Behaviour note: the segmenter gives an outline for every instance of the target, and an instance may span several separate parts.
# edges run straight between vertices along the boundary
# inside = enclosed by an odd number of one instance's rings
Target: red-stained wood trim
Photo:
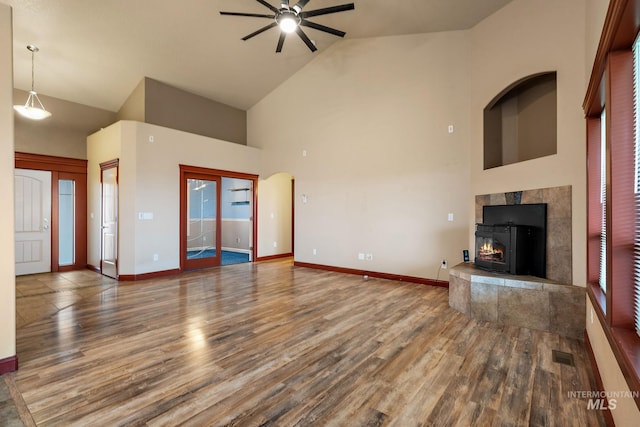
[[[51,237],[51,272],[58,272],[59,271],[59,173],[55,171],[51,173],[51,191],[52,195],[51,200],[51,221],[50,219]],[[78,228],[76,224],[74,234],[76,234]]]
[[[97,273],[101,273],[101,269],[97,266],[91,265],[92,264],[87,264],[86,268],[89,270],[93,271]]]
[[[88,161],[83,159],[78,159],[45,155],[17,152],[15,154],[15,168],[25,169],[42,170],[73,173],[86,174]]]
[[[100,178],[101,194],[104,190],[103,187],[103,179],[104,171],[109,169],[116,168],[116,208],[118,212],[118,218],[119,216],[119,177],[120,173],[119,168],[119,158],[115,158],[101,163],[99,164],[100,170]],[[100,263],[98,271],[102,274],[103,268],[103,242],[102,227],[103,221],[102,196],[101,196],[100,229]],[[115,263],[116,267],[116,279],[119,279],[119,257],[120,253],[119,246],[119,222],[118,222],[116,231],[117,235],[116,247],[116,259]]]
[[[211,175],[204,173],[189,172],[181,167],[180,196],[180,268],[181,271],[206,268],[220,265],[221,256],[221,177],[216,175]],[[216,210],[215,227],[216,241],[215,245],[216,249],[216,257],[211,257],[188,260],[186,243],[187,239],[187,221],[188,217],[187,206],[187,179],[200,179],[210,181],[216,183]]]
[[[629,266],[630,248],[626,241],[630,235],[624,224],[631,224],[636,221],[628,215],[635,210],[625,212],[617,203],[625,203],[624,196],[629,197],[624,180],[619,178],[621,169],[627,169],[625,158],[628,153],[628,134],[633,132],[633,104],[629,107],[633,94],[631,89],[633,72],[629,64],[632,46],[640,28],[640,0],[611,0],[609,6],[583,106],[586,116],[596,118],[602,111],[603,107],[607,109],[607,200],[613,203],[613,210],[609,202],[607,208],[607,292],[606,296],[594,282],[593,273],[595,269],[593,257],[588,256],[588,285],[587,292],[607,337],[610,346],[631,390],[640,392],[640,340],[632,325],[633,313],[633,289],[632,270]],[[593,176],[592,156],[588,156],[588,194],[596,194]],[[592,205],[588,204],[588,243],[593,236],[591,222],[595,220]],[[588,126],[587,139],[588,152],[595,145],[592,133]],[[636,398],[636,404],[640,409],[640,398]]]
[[[269,261],[281,259],[285,258],[289,258],[293,256],[293,253],[285,253],[283,254],[279,254],[267,256],[260,257],[256,258],[256,261],[259,262]]]
[[[291,249],[293,255],[295,252],[295,200],[296,202],[295,193],[295,178],[291,178],[291,211],[292,209],[291,216]]]
[[[86,217],[87,201],[87,160],[27,153],[15,152],[15,167],[22,169],[42,170],[51,172],[51,218],[50,222],[51,232],[51,272],[76,270],[85,268],[87,255],[87,221]],[[59,200],[58,183],[59,179],[73,179],[76,183],[76,220],[74,233],[75,237],[76,262],[70,266],[59,267]]]
[[[593,371],[596,383],[597,391],[603,392],[605,391],[600,372],[598,368],[593,350],[587,331],[585,329],[584,335],[585,345],[587,352]],[[604,417],[607,426],[615,426],[615,425],[611,411],[609,409],[609,403],[607,398],[606,409],[601,413]]]
[[[294,261],[294,266],[299,267],[311,268],[342,273],[365,276],[365,275],[373,278],[377,278],[397,281],[401,281],[448,288],[450,283],[447,281],[436,280],[411,276],[400,275],[388,273],[370,271],[340,267],[324,265]]]
[[[101,171],[106,170],[104,169],[109,169],[117,167],[119,167],[119,159],[117,158],[99,164]]]
[[[5,358],[0,360],[0,375],[2,375],[6,373],[13,372],[18,370],[18,360],[17,356],[10,356],[12,357]]]
[[[216,175],[222,177],[243,179],[250,180],[257,180],[260,175],[240,172],[229,171],[225,170],[207,168],[180,164],[179,166],[181,170],[189,173],[211,175]]]
[[[252,174],[200,167],[180,164],[179,166],[180,170],[180,270],[212,267],[220,264],[220,255],[216,256],[217,260],[215,265],[209,265],[206,263],[207,259],[203,259],[203,261],[191,260],[187,263],[186,254],[186,221],[187,217],[186,206],[187,201],[186,190],[186,179],[191,178],[210,180],[217,182],[217,190],[216,247],[221,249],[221,241],[222,237],[221,228],[221,182],[222,178],[234,178],[248,180],[252,182],[252,217],[253,239],[251,249],[251,260],[257,259],[258,235],[258,227],[257,223],[258,207],[258,175]]]
[[[176,275],[181,273],[180,269],[171,269],[173,270],[168,270],[152,272],[140,274],[128,275],[123,274],[118,276],[118,281],[136,281],[143,280],[152,279],[170,276]]]
[[[608,9],[593,66],[591,76],[583,104],[586,116],[592,117],[600,113],[604,104],[604,77],[606,68],[607,58],[610,52],[617,50],[630,48],[640,27],[640,19],[638,15],[640,8],[640,0],[611,0]]]

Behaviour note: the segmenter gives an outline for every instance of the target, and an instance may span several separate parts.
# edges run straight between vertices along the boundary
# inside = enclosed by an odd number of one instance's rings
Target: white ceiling
[[[1,0],[13,7],[14,31],[14,84],[17,89],[30,90],[31,56],[25,45],[34,44],[40,48],[35,60],[35,88],[39,93],[116,112],[135,87],[145,76],[241,109],[248,109],[339,38],[310,28],[303,29],[320,49],[313,54],[296,35],[288,36],[282,53],[275,53],[279,33],[277,29],[272,29],[244,42],[241,38],[268,24],[268,19],[230,16],[220,16],[219,10],[269,14],[270,10],[253,0]],[[347,39],[468,29],[512,0],[353,0],[356,10],[315,17],[308,20],[345,31]],[[349,3],[351,0],[311,0],[304,10],[310,10]],[[278,8],[279,0],[266,0]]]

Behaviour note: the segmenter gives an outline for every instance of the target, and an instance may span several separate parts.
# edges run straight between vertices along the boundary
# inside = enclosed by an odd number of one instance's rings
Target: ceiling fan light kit
[[[14,105],[13,107],[21,116],[34,120],[41,120],[50,117],[51,113],[46,110],[34,89],[34,54],[39,51],[39,48],[33,45],[28,45],[27,48],[31,53],[31,62],[32,66],[31,81],[31,90],[29,91],[29,95],[25,104],[23,105]]]
[[[245,41],[274,27],[279,27],[280,31],[280,35],[276,49],[276,53],[280,53],[283,47],[286,35],[295,32],[313,53],[317,50],[315,44],[305,33],[301,28],[303,26],[311,28],[340,37],[344,37],[346,33],[336,29],[312,22],[306,19],[310,17],[324,15],[356,9],[354,3],[352,3],[329,7],[303,12],[304,7],[308,4],[310,0],[299,0],[295,5],[291,6],[289,0],[281,0],[279,9],[264,0],[255,0],[259,3],[271,11],[273,15],[253,13],[231,12],[220,11],[221,15],[239,16],[272,19],[271,23],[242,38]]]

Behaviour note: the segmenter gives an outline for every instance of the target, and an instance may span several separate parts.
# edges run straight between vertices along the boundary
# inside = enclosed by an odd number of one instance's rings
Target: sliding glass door
[[[221,252],[220,225],[220,177],[200,173],[182,172],[182,226],[181,241],[183,270],[190,270],[220,265]]]

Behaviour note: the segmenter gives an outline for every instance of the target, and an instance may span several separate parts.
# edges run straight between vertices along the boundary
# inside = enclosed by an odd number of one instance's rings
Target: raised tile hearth
[[[450,269],[449,276],[449,306],[474,319],[501,324],[523,327],[556,333],[568,337],[584,339],[585,303],[586,292],[585,288],[559,283],[536,277],[493,273],[476,268],[473,263],[461,263]]]

